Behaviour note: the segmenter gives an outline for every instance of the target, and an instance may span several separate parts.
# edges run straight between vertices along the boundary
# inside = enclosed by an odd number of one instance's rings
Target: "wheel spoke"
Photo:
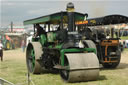
[[[30,56],[32,66],[32,70],[34,70],[35,64],[35,56],[34,49],[31,49],[31,58]]]

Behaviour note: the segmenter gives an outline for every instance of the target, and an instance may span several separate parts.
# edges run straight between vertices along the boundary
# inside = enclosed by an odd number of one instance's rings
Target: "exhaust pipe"
[[[68,31],[71,32],[75,30],[75,23],[74,12],[75,8],[74,10],[74,4],[70,2],[70,3],[67,4],[67,9],[66,7],[68,18]]]

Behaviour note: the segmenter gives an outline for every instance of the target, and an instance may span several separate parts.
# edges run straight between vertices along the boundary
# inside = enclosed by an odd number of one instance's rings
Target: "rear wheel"
[[[102,64],[104,68],[115,68],[119,65],[121,57],[121,50],[118,46],[118,49],[117,47],[113,47],[112,49],[112,47],[108,47],[108,54],[110,57],[112,61],[117,61],[117,62],[108,63],[104,63]],[[115,60],[113,60],[113,59],[114,59]]]
[[[42,53],[42,48],[39,42],[32,42],[34,43],[29,43],[26,51],[27,51],[26,54],[26,60],[28,71],[34,74],[36,74],[41,73],[42,69],[41,71],[41,66],[39,62],[39,58],[41,57]]]
[[[117,62],[113,63],[106,63],[102,64],[104,68],[116,68],[119,64],[120,63],[121,55],[118,55],[118,57]]]

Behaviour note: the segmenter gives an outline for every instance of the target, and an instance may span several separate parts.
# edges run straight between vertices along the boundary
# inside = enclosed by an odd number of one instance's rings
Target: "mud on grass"
[[[97,81],[80,82],[76,83],[66,83],[62,81],[59,75],[60,74],[50,74],[52,73],[37,75],[33,75],[31,74],[32,81],[36,84],[34,85],[128,85],[128,55],[127,57],[128,53],[128,49],[125,49],[123,53],[122,54],[121,62],[119,66],[115,69],[101,69],[100,74],[100,75]],[[18,50],[12,50],[4,51],[4,61],[2,62],[0,62],[0,77],[1,77],[15,84],[23,85],[27,85],[26,80],[27,82],[27,76],[26,78],[27,72],[26,66],[25,53],[22,52],[21,49],[16,49]]]

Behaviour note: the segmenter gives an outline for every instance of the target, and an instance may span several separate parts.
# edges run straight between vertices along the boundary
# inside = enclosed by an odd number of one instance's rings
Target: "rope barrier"
[[[4,84],[9,85],[27,85],[25,84],[30,85],[35,85],[30,76],[30,74],[28,70],[27,77],[27,81],[24,83],[20,83],[14,84],[2,78],[0,78],[0,85],[6,85]]]

